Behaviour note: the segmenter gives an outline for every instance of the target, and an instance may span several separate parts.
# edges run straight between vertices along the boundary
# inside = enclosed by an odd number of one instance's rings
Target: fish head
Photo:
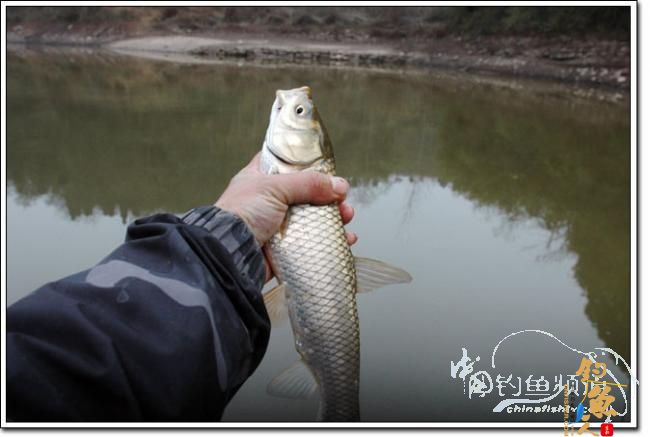
[[[288,90],[276,90],[276,97],[271,110],[270,120],[265,139],[263,148],[269,159],[273,160],[282,173],[301,170],[312,167],[324,159],[333,159],[330,141],[313,101],[311,89],[306,86]]]

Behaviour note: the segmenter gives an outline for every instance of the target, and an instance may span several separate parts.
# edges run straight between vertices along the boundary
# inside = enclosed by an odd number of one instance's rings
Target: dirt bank
[[[440,41],[428,50],[423,47],[408,48],[401,44],[379,43],[372,44],[355,42],[318,42],[288,38],[230,34],[211,37],[201,36],[157,36],[123,40],[106,44],[110,48],[119,52],[164,53],[187,54],[206,59],[213,59],[284,64],[311,64],[339,66],[395,68],[448,69],[472,73],[551,80],[572,84],[591,86],[602,86],[620,89],[629,87],[629,67],[625,59],[619,59],[612,53],[607,63],[596,63],[593,56],[581,55],[590,51],[615,52],[620,54],[621,50],[614,44],[600,43],[589,46],[558,49],[560,42],[542,44],[532,41],[522,49],[523,41],[512,41],[503,48],[495,48],[498,42],[493,39],[483,45],[476,41],[448,40]]]

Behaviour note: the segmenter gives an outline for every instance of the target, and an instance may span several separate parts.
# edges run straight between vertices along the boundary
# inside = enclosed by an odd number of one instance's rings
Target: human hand
[[[228,186],[214,205],[238,216],[246,223],[261,247],[278,231],[286,216],[289,206],[295,204],[312,204],[321,205],[339,202],[339,209],[344,224],[350,223],[355,212],[351,205],[344,202],[349,186],[345,179],[326,175],[321,173],[309,171],[278,175],[265,175],[259,169],[259,152],[247,166],[232,178]],[[357,242],[357,236],[351,232],[346,232],[347,241],[351,245]],[[272,277],[267,259],[267,281]]]

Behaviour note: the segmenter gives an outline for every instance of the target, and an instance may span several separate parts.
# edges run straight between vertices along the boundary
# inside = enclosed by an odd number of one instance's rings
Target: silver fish
[[[290,208],[282,228],[268,243],[272,267],[280,285],[264,295],[270,317],[275,322],[288,314],[300,360],[269,383],[268,392],[274,395],[292,398],[307,398],[317,389],[321,395],[318,419],[324,421],[360,421],[359,394],[360,336],[356,297],[357,293],[372,290],[387,284],[409,282],[412,278],[405,271],[375,260],[354,257],[347,242],[338,204],[324,206],[296,205]],[[288,90],[277,90],[260,159],[261,170],[268,175],[305,171],[316,171],[331,175],[335,175],[335,163],[331,142],[312,100],[309,86]]]

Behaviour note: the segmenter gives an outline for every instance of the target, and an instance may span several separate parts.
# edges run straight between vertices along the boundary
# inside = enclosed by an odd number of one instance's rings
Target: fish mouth
[[[304,94],[309,98],[307,99],[312,100],[312,92],[311,87],[305,85],[305,86],[300,87],[287,90],[279,90],[281,89],[276,90],[276,96],[281,99],[283,99],[285,95],[287,95],[297,93]]]

